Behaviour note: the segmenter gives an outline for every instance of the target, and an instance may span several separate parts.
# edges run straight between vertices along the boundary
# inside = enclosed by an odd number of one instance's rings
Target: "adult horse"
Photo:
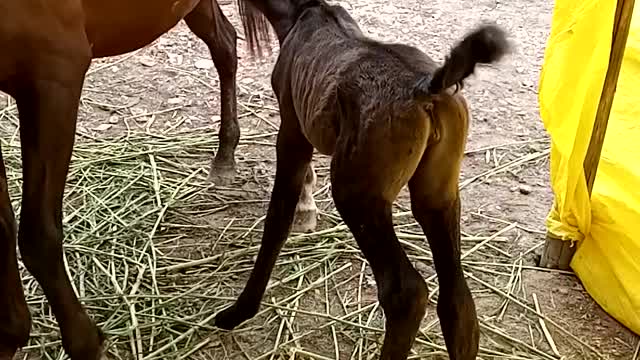
[[[75,133],[77,112],[85,74],[92,59],[123,54],[147,45],[184,19],[191,31],[207,44],[220,79],[221,107],[220,147],[211,165],[210,178],[227,180],[234,174],[234,154],[239,138],[236,104],[236,31],[222,12],[216,0],[5,0],[0,2],[0,90],[14,97],[19,111],[23,167],[23,193],[20,225],[17,236],[24,263],[42,287],[60,327],[63,347],[72,359],[95,359],[101,356],[103,336],[87,315],[73,291],[64,269],[62,258],[62,199]],[[9,197],[5,169],[0,154],[0,360],[11,359],[18,348],[26,344],[30,329],[30,317],[22,287],[16,259],[16,225]]]

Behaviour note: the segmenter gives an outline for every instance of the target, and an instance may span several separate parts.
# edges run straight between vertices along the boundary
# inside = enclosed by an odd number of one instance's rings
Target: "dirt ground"
[[[607,315],[587,294],[575,275],[536,269],[544,238],[545,218],[554,198],[549,185],[549,142],[538,113],[537,98],[538,78],[550,25],[553,2],[549,0],[436,0],[432,1],[406,0],[354,0],[343,4],[369,35],[380,40],[399,41],[419,47],[439,62],[448,50],[464,33],[483,20],[495,21],[507,30],[515,46],[514,53],[496,66],[481,68],[466,84],[464,91],[472,112],[472,124],[461,178],[463,206],[462,230],[469,237],[486,237],[503,230],[491,247],[469,257],[466,269],[475,277],[469,279],[483,325],[482,346],[493,348],[497,331],[503,333],[501,349],[508,349],[515,340],[528,344],[530,358],[514,350],[511,356],[482,353],[484,359],[510,358],[519,359],[555,358],[536,318],[532,318],[512,301],[505,307],[504,297],[498,296],[475,278],[513,294],[531,306],[534,293],[545,315],[565,331],[547,324],[560,354],[567,359],[632,359],[640,339]],[[168,135],[187,129],[216,130],[219,123],[219,99],[218,80],[205,46],[182,23],[150,46],[132,54],[95,61],[87,78],[78,123],[79,142],[90,141],[131,131]],[[233,184],[218,191],[217,195],[243,199],[206,216],[208,234],[194,233],[202,247],[186,239],[170,256],[194,259],[211,256],[210,240],[252,224],[260,231],[275,170],[274,136],[265,136],[262,141],[242,142],[238,150],[238,174]],[[276,103],[270,88],[269,77],[275,55],[260,61],[249,58],[244,42],[240,39],[238,80],[242,135],[272,132],[279,121]],[[187,358],[255,359],[273,349],[286,331],[281,328],[285,322],[273,321],[263,314],[235,335],[199,332],[206,344]],[[343,334],[331,340],[331,332],[317,332],[303,338],[294,346],[276,353],[276,358],[335,358],[334,343],[341,359],[370,358],[380,349],[374,340],[357,355],[358,339]],[[358,279],[362,263],[357,252],[352,251],[349,259],[341,259],[355,264],[335,278],[335,282],[345,281],[344,301],[354,301],[354,289],[364,289],[359,294],[361,306],[375,303],[375,291],[370,270],[366,268],[364,281]],[[318,183],[319,229],[329,229],[339,223],[339,218],[328,195],[327,157],[317,156]],[[442,339],[435,315],[435,300],[424,323],[426,336],[441,347],[439,351],[415,353],[417,358],[442,358]],[[249,256],[242,272],[229,276],[225,294],[230,300],[240,292],[253,257]],[[328,295],[313,292],[296,303],[300,308],[313,313],[324,307],[323,298]],[[322,324],[311,315],[295,323],[295,331],[302,333],[320,328]],[[412,256],[418,270],[428,277],[435,274],[430,257]],[[227,4],[222,8],[241,33],[235,5]],[[402,218],[407,234],[420,234],[410,218]],[[408,195],[404,191],[396,204],[399,211],[408,209]],[[261,235],[258,230],[243,241],[257,245]],[[274,278],[287,277],[284,266],[274,272]],[[381,327],[381,313],[377,309],[372,323]],[[265,297],[278,299],[286,294],[274,290]],[[368,338],[380,341],[378,333],[365,331]],[[209,159],[203,156],[199,161],[202,167],[208,166]],[[437,289],[437,280],[431,279],[430,290]],[[546,357],[529,348],[551,354]],[[576,336],[580,341],[573,340],[566,332]]]

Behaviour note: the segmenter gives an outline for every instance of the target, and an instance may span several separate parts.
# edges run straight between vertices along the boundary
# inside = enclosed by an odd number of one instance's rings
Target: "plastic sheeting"
[[[571,265],[589,293],[608,313],[635,332],[640,334],[640,24],[639,4],[635,5],[631,28],[626,47],[591,199],[588,194],[583,166],[608,65],[616,5],[616,0],[555,0],[551,34],[547,44],[540,82],[539,95],[541,117],[551,138],[551,184],[556,199],[547,219],[548,230],[555,236],[568,240],[576,240],[578,248]]]

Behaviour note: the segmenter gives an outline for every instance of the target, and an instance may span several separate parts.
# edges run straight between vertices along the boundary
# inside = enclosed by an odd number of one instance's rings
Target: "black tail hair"
[[[478,63],[490,64],[499,61],[509,50],[509,45],[504,31],[496,25],[490,24],[485,24],[477,28],[465,36],[462,41],[453,48],[442,66],[435,71],[433,75],[425,75],[420,77],[416,83],[414,90],[416,96],[421,97],[438,94],[452,86],[456,85],[456,90],[463,87],[463,80],[473,73]]]
[[[258,57],[262,57],[263,46],[266,44],[268,51],[271,38],[270,33],[270,24],[264,14],[249,0],[236,0],[241,20],[244,30],[250,52],[252,56],[258,55]]]

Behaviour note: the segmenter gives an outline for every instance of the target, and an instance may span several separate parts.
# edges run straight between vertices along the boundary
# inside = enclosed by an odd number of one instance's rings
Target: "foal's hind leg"
[[[430,245],[439,282],[438,313],[450,360],[471,360],[477,357],[479,338],[479,330],[474,301],[464,277],[460,256],[460,201],[458,187],[458,180],[466,136],[466,119],[453,117],[444,119],[440,122],[444,127],[440,140],[428,149],[409,183],[413,215],[423,229]],[[452,107],[450,102],[440,106],[448,106],[443,114],[464,114],[461,107]]]
[[[280,104],[281,116],[282,120],[276,146],[277,157],[275,181],[265,222],[261,245],[258,256],[249,278],[242,292],[234,304],[217,315],[215,319],[215,325],[224,329],[233,329],[241,323],[253,317],[257,312],[273,268],[279,253],[286,240],[293,221],[296,205],[299,199],[305,176],[312,157],[313,149],[302,133],[292,105],[288,102]]]
[[[311,162],[307,169],[302,189],[296,209],[292,231],[299,232],[309,232],[315,230],[317,223],[317,208],[313,196],[313,191],[317,181],[317,176]]]
[[[101,357],[103,336],[84,310],[74,292],[63,263],[62,200],[74,140],[77,111],[85,72],[90,62],[89,46],[86,40],[74,42],[77,38],[75,34],[73,39],[67,39],[65,52],[45,51],[33,56],[30,78],[26,78],[16,85],[15,96],[19,112],[23,166],[23,195],[18,239],[23,261],[27,268],[40,284],[58,322],[62,335],[62,345],[72,360],[86,359],[95,360]]]
[[[386,318],[386,331],[380,359],[385,360],[403,360],[407,358],[427,306],[428,292],[426,283],[410,262],[396,236],[392,221],[392,203],[401,189],[406,184],[417,165],[424,149],[428,124],[422,119],[415,121],[399,119],[391,129],[376,124],[358,129],[358,133],[345,129],[344,139],[339,139],[336,152],[333,157],[331,167],[332,192],[336,208],[354,236],[360,248],[370,265],[377,284],[378,297]],[[347,135],[357,139],[347,142]]]
[[[0,151],[0,287],[1,291],[0,296],[0,360],[10,360],[18,348],[26,345],[29,338],[30,324],[30,317],[23,291],[16,256],[16,224],[9,196],[6,173],[2,156]]]
[[[372,193],[365,190],[366,184],[354,186],[353,177],[336,174],[333,184],[333,191],[336,208],[353,234],[361,250],[371,266],[377,285],[378,297],[386,318],[386,331],[380,359],[385,360],[403,360],[407,358],[420,324],[426,311],[428,291],[425,282],[409,261],[394,232],[391,214],[391,202],[379,193]]]
[[[475,359],[478,351],[479,331],[474,302],[464,277],[460,259],[460,200],[456,189],[446,189],[430,184],[447,166],[430,167],[426,164],[410,182],[413,215],[422,227],[429,242],[438,276],[439,286],[438,313],[447,349],[452,360],[470,360]],[[457,173],[454,179],[450,179],[452,187],[457,187]]]
[[[237,116],[236,82],[237,62],[236,43],[237,35],[233,26],[223,14],[216,0],[201,0],[194,10],[185,17],[185,21],[194,34],[204,41],[209,49],[220,79],[221,123],[219,133],[219,144],[218,151],[211,164],[209,180],[217,184],[227,184],[232,181],[235,173],[235,150],[239,141],[240,133]]]

